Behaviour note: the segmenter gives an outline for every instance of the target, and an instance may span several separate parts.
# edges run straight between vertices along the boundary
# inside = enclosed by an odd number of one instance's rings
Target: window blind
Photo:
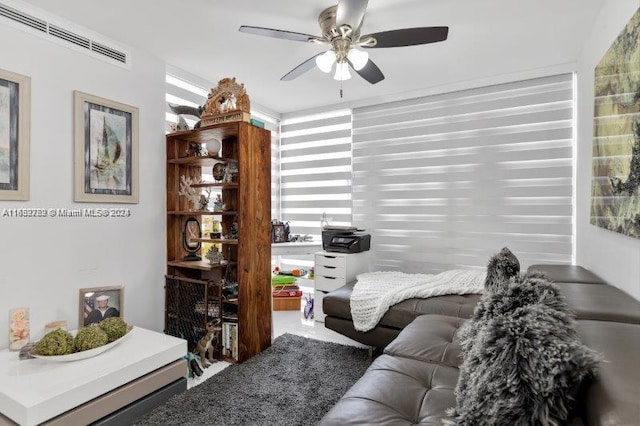
[[[320,240],[320,224],[322,216],[325,212],[333,225],[351,225],[351,110],[345,109],[310,115],[286,115],[282,117],[281,128],[280,164],[281,200],[282,205],[281,220],[290,222],[292,234],[309,234]]]
[[[506,245],[514,252],[524,268],[533,263],[571,263],[573,256],[573,128],[574,104],[573,74],[560,75],[358,108],[353,113],[353,222],[372,233],[372,259],[374,269],[432,273],[455,268],[484,268],[490,256]]]

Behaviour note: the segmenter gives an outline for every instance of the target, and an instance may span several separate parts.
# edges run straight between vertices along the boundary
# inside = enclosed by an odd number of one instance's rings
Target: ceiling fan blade
[[[274,29],[250,26],[244,26],[244,25],[239,28],[240,32],[264,36],[275,38],[282,39],[297,41],[308,42],[312,40],[318,39],[318,37],[312,35],[300,33]]]
[[[397,47],[418,45],[432,43],[446,40],[448,36],[449,27],[444,26],[442,27],[428,27],[408,28],[375,33],[361,37],[361,39],[368,37],[373,37],[377,42],[375,46],[369,46],[363,45],[362,47],[378,48]]]
[[[362,23],[366,10],[368,4],[368,0],[340,0],[337,6],[336,17],[336,25],[338,28],[344,25],[348,25],[355,31]]]
[[[370,59],[369,59],[365,66],[361,70],[356,70],[353,66],[349,60],[349,63],[356,73],[357,73],[371,84],[375,84],[379,82],[385,78],[384,75],[376,64]]]
[[[315,58],[325,52],[320,52],[299,65],[283,76],[280,80],[283,81],[290,81],[296,78],[312,69],[316,66]]]

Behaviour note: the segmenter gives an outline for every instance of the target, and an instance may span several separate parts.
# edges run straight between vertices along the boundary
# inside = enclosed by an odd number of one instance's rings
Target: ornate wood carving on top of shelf
[[[250,101],[245,89],[244,84],[238,84],[235,78],[225,78],[219,81],[216,88],[211,89],[201,117],[201,126],[203,127],[221,123],[241,121],[250,122]]]

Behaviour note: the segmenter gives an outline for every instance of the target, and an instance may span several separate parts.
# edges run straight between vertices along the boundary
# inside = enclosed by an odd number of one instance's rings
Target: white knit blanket
[[[391,306],[404,300],[412,298],[423,298],[451,294],[481,294],[484,289],[484,282],[487,272],[470,270],[450,270],[437,274],[408,274],[400,272],[386,271],[359,274],[350,299],[350,307],[355,329],[359,331],[367,331],[373,329]]]

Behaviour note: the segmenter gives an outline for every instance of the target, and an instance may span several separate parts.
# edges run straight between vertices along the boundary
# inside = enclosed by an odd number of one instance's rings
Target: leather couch
[[[456,334],[460,327],[472,313],[479,296],[441,296],[423,300],[412,299],[393,305],[375,329],[365,333],[357,332],[353,327],[349,310],[349,299],[353,283],[328,294],[324,298],[325,326],[362,343],[384,349],[361,378],[320,421],[322,425],[371,424],[406,424],[441,425],[446,416],[446,410],[456,405],[454,390],[458,379],[461,360]],[[564,265],[532,265],[527,271],[537,270],[543,272],[560,287],[569,305],[576,314],[578,332],[583,343],[602,354],[605,360],[599,367],[598,376],[584,385],[581,389],[572,425],[640,425],[640,306],[640,302],[580,266]]]

